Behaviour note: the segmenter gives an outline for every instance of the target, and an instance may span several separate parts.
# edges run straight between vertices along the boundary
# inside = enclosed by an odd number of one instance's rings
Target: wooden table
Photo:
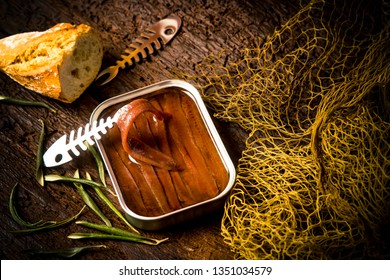
[[[88,122],[91,113],[98,104],[108,98],[164,80],[176,78],[175,71],[194,74],[194,66],[210,53],[226,50],[226,59],[233,59],[238,50],[257,43],[287,19],[298,9],[298,5],[284,1],[241,1],[199,1],[155,0],[151,1],[71,0],[16,0],[10,1],[0,0],[0,38],[23,32],[44,30],[60,22],[83,23],[91,25],[100,32],[105,48],[103,67],[112,65],[134,38],[150,25],[172,14],[180,16],[183,21],[183,26],[176,38],[163,50],[132,68],[121,71],[113,81],[106,85],[92,84],[77,102],[68,105],[43,97],[22,87],[4,74],[0,72],[0,95],[45,102],[56,109],[56,114],[39,107],[26,107],[0,104],[0,151],[1,259],[23,259],[36,258],[22,252],[27,249],[48,249],[99,244],[108,245],[108,249],[92,251],[76,257],[82,259],[233,259],[234,255],[223,241],[220,231],[220,226],[223,209],[210,216],[204,217],[186,224],[155,232],[142,232],[148,236],[158,238],[168,237],[169,241],[158,246],[153,246],[115,241],[81,241],[68,239],[67,235],[80,230],[80,226],[73,224],[55,230],[23,235],[16,235],[10,232],[21,227],[13,221],[8,208],[9,196],[13,186],[18,182],[17,208],[21,216],[28,221],[65,219],[79,211],[84,203],[72,185],[63,183],[48,183],[42,189],[35,180],[35,161],[41,127],[39,119],[43,119],[46,127],[45,149],[63,134]],[[244,145],[246,135],[234,125],[214,121],[236,165]],[[77,169],[84,173],[88,171],[94,178],[98,176],[93,158],[87,153],[76,160],[59,167],[45,169],[45,173],[69,175]],[[121,221],[104,206],[100,205],[114,225],[122,227]],[[100,221],[90,210],[85,210],[81,218],[94,222]],[[112,200],[119,206],[114,196]]]

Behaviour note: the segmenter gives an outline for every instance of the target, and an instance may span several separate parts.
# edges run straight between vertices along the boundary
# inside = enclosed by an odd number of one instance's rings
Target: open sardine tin
[[[190,220],[205,215],[223,207],[226,198],[234,184],[236,173],[235,168],[223,143],[216,129],[199,93],[195,87],[188,83],[180,80],[168,80],[136,90],[131,91],[109,99],[101,103],[93,112],[90,119],[91,124],[95,121],[113,114],[118,109],[122,106],[138,98],[155,98],[159,95],[169,94],[171,92],[179,92],[189,97],[196,107],[200,115],[212,143],[221,161],[226,172],[224,181],[226,184],[216,196],[195,203],[157,216],[140,214],[135,212],[126,198],[125,191],[119,182],[124,178],[118,178],[118,172],[115,172],[113,164],[111,163],[104,137],[96,142],[97,146],[100,152],[121,206],[125,213],[126,218],[136,227],[147,230],[157,230]]]

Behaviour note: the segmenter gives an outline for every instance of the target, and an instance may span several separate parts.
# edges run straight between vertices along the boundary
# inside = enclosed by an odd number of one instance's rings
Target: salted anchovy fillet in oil
[[[151,114],[153,117],[153,122],[156,127],[160,125],[159,123],[164,121],[170,118],[170,116],[158,110],[146,99],[137,99],[124,107],[117,121],[117,124],[121,132],[121,137],[123,149],[137,162],[141,162],[162,168],[171,170],[176,169],[176,165],[173,159],[169,156],[156,149],[152,148],[140,139],[130,134],[131,130],[134,130],[134,124],[136,119],[143,114]]]
[[[204,151],[201,150],[198,145],[191,130],[181,105],[182,101],[180,96],[172,96],[169,100],[165,99],[162,100],[162,107],[164,107],[164,111],[176,117],[170,120],[170,132],[172,136],[172,142],[175,147],[174,151],[176,154],[175,159],[180,159],[179,166],[183,165],[187,167],[183,172],[183,177],[190,185],[192,181],[197,181],[197,185],[202,186],[202,189],[196,189],[192,190],[195,196],[200,198],[202,200],[206,200],[217,195],[219,191],[219,188],[210,170],[213,169],[208,164],[208,159],[204,157]],[[205,176],[194,176],[194,170]],[[184,144],[182,139],[188,139]]]

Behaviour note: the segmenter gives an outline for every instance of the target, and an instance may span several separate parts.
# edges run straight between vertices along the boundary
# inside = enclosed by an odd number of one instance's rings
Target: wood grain
[[[22,259],[37,258],[25,254],[22,250],[35,249],[60,248],[93,244],[107,244],[109,249],[90,252],[77,257],[81,259],[232,259],[235,255],[224,243],[220,233],[220,225],[223,209],[213,215],[162,231],[143,233],[154,238],[169,237],[169,241],[156,247],[115,241],[80,241],[67,239],[67,234],[84,229],[74,224],[53,231],[24,235],[16,235],[10,232],[20,227],[12,220],[8,207],[9,194],[13,186],[18,182],[17,204],[19,213],[28,221],[64,219],[78,212],[84,204],[76,191],[70,184],[49,183],[42,189],[35,180],[35,161],[40,129],[39,117],[44,120],[46,128],[45,149],[63,134],[88,122],[90,114],[99,103],[110,97],[157,82],[176,77],[173,70],[195,75],[194,66],[210,53],[227,50],[226,61],[232,61],[242,48],[256,44],[291,16],[298,7],[293,2],[279,1],[197,1],[160,0],[146,1],[84,0],[78,1],[66,0],[58,1],[52,0],[10,1],[0,0],[0,38],[23,32],[44,30],[60,22],[83,23],[91,25],[100,32],[105,48],[103,67],[111,66],[136,36],[149,25],[173,13],[183,18],[183,25],[177,37],[161,51],[133,67],[121,71],[113,81],[104,86],[93,83],[78,101],[68,105],[43,97],[36,93],[23,88],[4,74],[0,72],[0,95],[48,103],[58,111],[54,113],[42,108],[17,106],[0,104],[0,191],[1,218],[0,253],[1,259]],[[237,163],[244,145],[246,134],[233,124],[215,122],[233,160]],[[45,169],[45,173],[65,174],[69,175],[79,168],[83,176],[87,170],[94,178],[98,178],[93,158],[87,152],[72,162],[56,168]],[[99,204],[115,225],[123,227],[119,219],[110,213],[109,208]],[[81,215],[84,220],[99,222],[98,218],[89,209]],[[110,199],[117,204],[114,196]]]

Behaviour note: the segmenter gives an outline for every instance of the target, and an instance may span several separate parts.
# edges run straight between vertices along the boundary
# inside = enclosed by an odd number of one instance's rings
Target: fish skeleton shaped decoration
[[[96,78],[96,80],[109,73],[109,77],[100,85],[103,85],[115,78],[119,71],[119,68],[123,69],[134,64],[139,62],[150,54],[153,54],[157,50],[161,49],[161,47],[171,41],[178,31],[181,25],[181,19],[177,16],[173,15],[156,23],[149,27],[138,37],[135,40],[130,46],[130,48],[125,50],[126,55],[121,55],[121,60],[116,61],[116,65],[111,66],[101,71]]]

